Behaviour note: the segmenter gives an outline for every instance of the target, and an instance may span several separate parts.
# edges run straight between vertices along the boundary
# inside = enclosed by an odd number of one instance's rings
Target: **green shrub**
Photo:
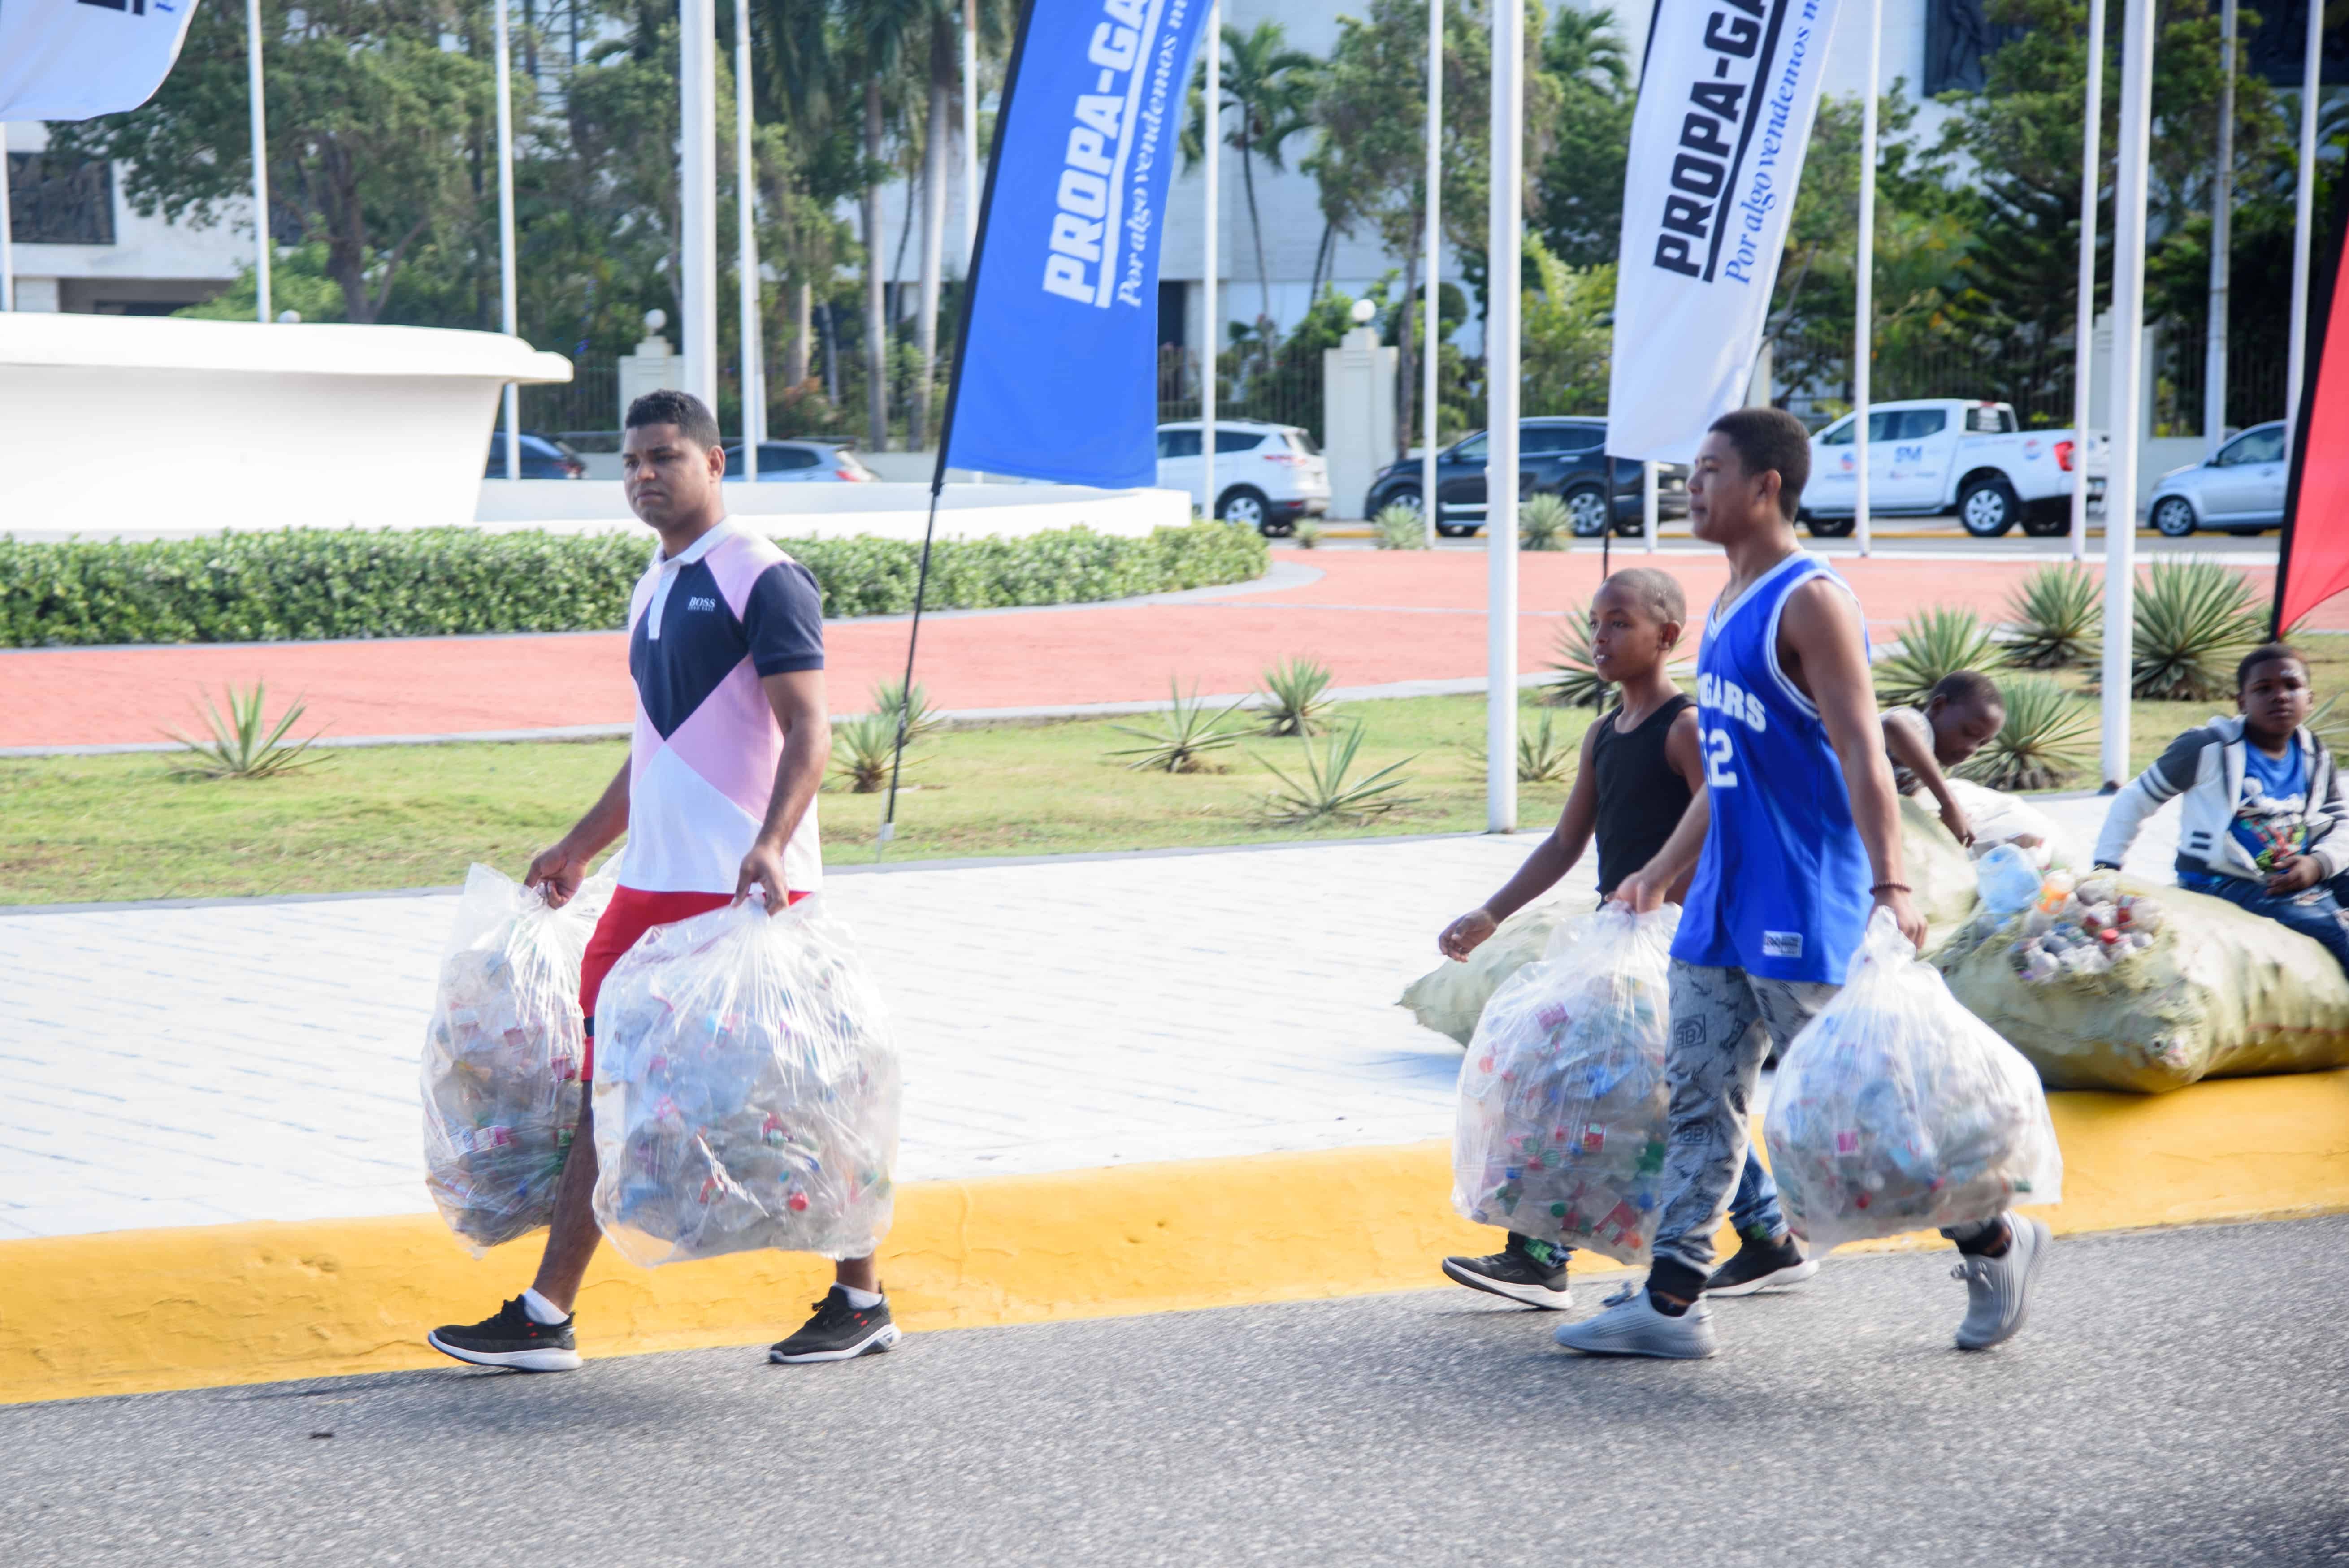
[[[1530,497],[1521,504],[1519,511],[1520,549],[1531,552],[1549,552],[1568,549],[1573,534],[1571,517],[1564,501],[1557,496],[1543,493]]]
[[[1875,665],[1875,678],[1879,702],[1886,707],[1922,705],[1934,686],[1945,676],[1961,670],[1990,671],[2003,663],[2002,652],[1971,610],[1934,606],[1922,611],[1903,622],[1897,633],[1900,649]]]
[[[2131,696],[2137,700],[2215,700],[2233,694],[2235,664],[2264,638],[2264,609],[2243,575],[2217,562],[2156,561],[2135,596]]]
[[[1430,548],[1427,521],[1420,511],[1397,504],[1391,504],[1379,511],[1371,520],[1373,547],[1380,550],[1421,550]]]
[[[2004,791],[2060,789],[2091,763],[2089,749],[2098,726],[2095,708],[2073,698],[2053,680],[2042,676],[2014,676],[1998,682],[2007,716],[2000,731],[1958,771],[1961,776]]]
[[[647,532],[578,535],[452,528],[411,531],[287,530],[153,542],[23,542],[0,534],[0,647],[347,638],[616,629],[624,624],[628,593],[649,557]],[[1080,528],[1026,536],[936,542],[926,603],[933,608],[987,608],[1087,602],[1251,580],[1266,570],[1266,542],[1255,533],[1204,522],[1127,539]],[[918,542],[861,537],[777,541],[817,577],[828,617],[905,614],[912,608],[921,548]]]
[[[2009,598],[2010,624],[2018,639],[2007,649],[2011,663],[2028,668],[2047,668],[2093,662],[2099,652],[2101,637],[2101,581],[2082,565],[2066,563],[2038,568]]]

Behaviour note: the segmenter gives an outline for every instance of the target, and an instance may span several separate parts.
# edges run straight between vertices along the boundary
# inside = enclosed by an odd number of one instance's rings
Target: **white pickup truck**
[[[2010,404],[1954,399],[1920,399],[1873,404],[1869,409],[1868,447],[1871,515],[1939,515],[1954,511],[1969,533],[1987,539],[2005,534],[2020,521],[2026,533],[2045,536],[2067,531],[2075,466],[2088,463],[2090,500],[2101,500],[2109,438],[2094,435],[2085,450],[2072,429],[2022,431]],[[1813,472],[1803,497],[1803,519],[1813,535],[1839,538],[1852,531],[1857,500],[1855,417],[1847,415],[1812,438]]]

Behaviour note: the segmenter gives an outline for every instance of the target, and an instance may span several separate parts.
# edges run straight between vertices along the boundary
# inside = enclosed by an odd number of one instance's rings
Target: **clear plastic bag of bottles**
[[[488,866],[470,870],[442,965],[421,1067],[427,1187],[446,1222],[476,1255],[548,1223],[556,1183],[579,1119],[584,1028],[577,998],[584,950],[616,884],[609,875],[589,879],[561,908]]]
[[[1670,949],[1681,912],[1675,904],[1639,916],[1619,903],[1558,927],[1544,959],[1520,969],[1486,1005],[1463,1062],[1454,1148],[1454,1206],[1464,1218],[1536,1238],[1594,1250],[1632,1265],[1648,1262],[1664,1161]]]
[[[1780,1062],[1764,1123],[1771,1166],[1790,1225],[1816,1255],[1849,1241],[1979,1222],[2014,1205],[2059,1202],[2063,1163],[2038,1075],[2022,1055],[1958,1002],[1933,966],[1920,961],[1887,910],[1876,911],[1841,989],[1797,1036]]]
[[[879,999],[843,927],[824,917],[821,896],[771,916],[758,900],[651,929],[608,975],[598,995],[594,1118],[599,1171],[594,1209],[605,1234],[624,1255],[642,1267],[760,1248],[810,1252],[837,1260],[869,1255],[887,1231],[893,1215],[900,1099],[899,1061]]]

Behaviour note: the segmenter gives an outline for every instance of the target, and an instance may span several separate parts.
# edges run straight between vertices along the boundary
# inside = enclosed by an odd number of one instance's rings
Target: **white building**
[[[249,219],[233,211],[210,228],[198,229],[138,214],[124,199],[118,170],[100,164],[47,158],[47,128],[40,123],[16,122],[5,127],[16,282],[16,303],[18,310],[123,315],[164,315],[211,297],[236,279],[253,257]]]

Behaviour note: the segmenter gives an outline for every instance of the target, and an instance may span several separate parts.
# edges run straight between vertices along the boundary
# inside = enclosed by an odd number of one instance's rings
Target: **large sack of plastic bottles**
[[[1475,950],[1465,962],[1444,961],[1407,987],[1399,1000],[1421,1026],[1446,1035],[1464,1046],[1469,1045],[1483,1010],[1499,987],[1526,965],[1540,958],[1561,924],[1574,918],[1567,903],[1554,900],[1529,905],[1500,923],[1493,936]]]
[[[589,879],[561,908],[488,866],[471,867],[443,960],[421,1067],[427,1181],[440,1213],[476,1254],[548,1223],[557,1181],[579,1119],[584,1026],[577,998],[583,953],[615,885],[608,875]]]
[[[1937,809],[1928,799],[1903,796],[1899,801],[1905,880],[1910,884],[1912,901],[1933,932],[1940,933],[1954,927],[1972,914],[1976,901],[1975,874],[1967,849],[1956,841],[1940,821]]]
[[[2026,853],[2040,869],[2077,869],[2088,864],[2066,832],[2048,815],[2018,796],[1959,778],[1946,780],[1953,799],[1966,814],[1974,835],[1971,851],[1977,859],[1999,844],[2012,843]]]
[[[1557,928],[1543,959],[1519,969],[1485,1008],[1462,1064],[1454,1147],[1454,1208],[1470,1221],[1600,1253],[1632,1265],[1648,1262],[1664,1164],[1670,946],[1682,911],[1674,904],[1636,916],[1626,904],[1612,903]]]
[[[652,930],[612,969],[598,995],[594,1119],[599,1171],[594,1210],[605,1234],[627,1259],[644,1267],[759,1248],[809,1252],[837,1260],[871,1254],[892,1222],[900,1108],[900,1065],[880,1000],[843,926],[824,916],[821,896],[771,916],[757,899]]]
[[[2349,978],[2316,942],[2221,899],[2097,870],[2078,875],[2059,866],[2043,870],[2013,847],[1994,849],[1978,862],[1982,902],[1974,918],[1932,954],[1960,1001],[2021,1048],[2050,1088],[2164,1091],[2214,1077],[2303,1071],[2349,1065]]]
[[[1850,965],[1844,985],[1793,1041],[1780,1062],[1764,1120],[1770,1163],[1790,1225],[1816,1255],[1849,1241],[1979,1222],[2013,1206],[2059,1202],[2063,1163],[2038,1076],[2015,1048],[1959,1003],[1934,967],[1920,960],[1887,910],[1878,909]]]

